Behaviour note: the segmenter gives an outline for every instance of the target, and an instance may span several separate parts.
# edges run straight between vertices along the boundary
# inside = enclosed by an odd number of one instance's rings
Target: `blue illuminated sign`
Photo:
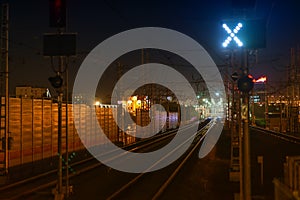
[[[223,33],[222,46],[225,48],[240,48],[242,47],[251,49],[264,48],[266,45],[265,35],[266,29],[266,25],[265,20],[259,19],[252,20],[238,19],[234,19],[230,20],[227,20],[223,21],[222,26],[222,35]]]
[[[223,27],[228,34],[229,35],[223,43],[223,47],[227,47],[228,45],[232,40],[233,39],[239,47],[243,46],[243,44],[237,36],[236,36],[239,31],[243,26],[242,23],[238,23],[234,29],[233,28],[233,32],[228,26],[224,22]]]

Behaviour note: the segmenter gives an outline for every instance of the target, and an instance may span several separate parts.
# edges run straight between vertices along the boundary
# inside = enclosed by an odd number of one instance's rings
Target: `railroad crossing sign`
[[[233,40],[234,40],[239,47],[242,47],[243,46],[243,42],[241,41],[240,40],[237,36],[237,34],[242,27],[243,27],[242,23],[239,22],[233,30],[232,30],[228,27],[226,23],[225,23],[222,25],[225,30],[228,34],[229,35],[223,43],[223,47],[227,47],[229,43]]]
[[[222,34],[222,38],[220,38],[220,42],[224,48],[235,48],[233,47],[242,48],[253,49],[264,48],[266,44],[265,36],[266,28],[266,21],[263,19],[238,19],[234,18],[232,19],[228,19],[222,20],[222,24],[220,26],[222,30],[221,29]]]

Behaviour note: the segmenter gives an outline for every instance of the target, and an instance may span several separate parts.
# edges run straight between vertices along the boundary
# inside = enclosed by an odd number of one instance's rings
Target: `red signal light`
[[[49,21],[50,27],[58,27],[56,28],[65,27],[66,25],[66,0],[49,0]]]

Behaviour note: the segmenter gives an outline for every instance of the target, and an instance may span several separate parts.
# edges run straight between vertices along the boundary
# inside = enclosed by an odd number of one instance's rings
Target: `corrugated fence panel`
[[[83,129],[85,129],[85,115],[86,105],[82,104],[76,104],[75,106],[73,105],[74,106],[74,110],[76,110],[76,116],[74,116],[77,124],[78,124],[78,128]],[[84,148],[81,142],[81,139],[84,139],[84,135],[80,135],[80,139],[79,136],[77,133],[77,129],[75,134],[74,132],[74,150],[84,149],[82,148]]]
[[[90,107],[86,106],[85,119],[85,138],[86,146],[91,147],[91,111]]]
[[[21,154],[21,137],[20,133],[21,127],[21,103],[19,98],[10,98],[9,101],[9,117],[10,121],[9,126],[10,137],[14,138],[13,139],[13,141],[10,152],[10,165],[13,166],[21,164],[21,158],[20,160]]]
[[[43,140],[43,132],[42,128],[43,124],[43,112],[42,114],[43,109],[42,108],[43,104],[42,99],[34,99],[33,102],[33,143],[34,147],[33,150],[34,160],[38,160],[42,159],[43,154],[42,150]]]
[[[80,127],[82,130],[86,130],[86,114],[87,106],[83,104],[81,104],[80,109]],[[82,132],[79,139],[79,135],[77,141],[77,145],[78,149],[81,149],[83,144],[82,145],[81,140],[84,141],[86,141],[86,138],[84,134]],[[84,133],[86,133],[85,131]]]
[[[68,142],[69,140],[68,145],[69,152],[70,151],[74,151],[74,137],[75,131],[74,124],[73,119],[74,121],[73,112],[73,108],[72,104],[69,104],[68,107]]]
[[[44,158],[50,157],[53,155],[52,152],[52,101],[50,100],[44,100],[43,103],[43,139],[43,146]]]
[[[96,107],[96,114],[97,120],[97,124],[95,124],[95,131],[97,130],[96,127],[96,126],[100,126],[98,127],[101,128],[101,118],[102,108],[98,107]],[[103,143],[104,139],[103,141],[102,136],[96,135],[101,133],[99,132],[95,132],[95,138],[98,137],[100,137],[100,142],[98,139],[95,143],[95,145],[99,145]]]
[[[13,166],[47,158],[57,156],[58,126],[58,104],[48,99],[32,99],[10,98],[9,117],[9,124],[10,136],[13,137],[13,143],[10,152],[10,166]],[[104,144],[105,141],[98,131],[98,126],[100,126],[109,140],[113,142],[127,144],[135,142],[135,137],[126,134],[122,131],[119,131],[117,124],[113,117],[113,113],[117,113],[117,108],[101,107],[96,107],[96,116],[97,120],[92,120],[93,114],[91,113],[92,109],[84,104],[76,104],[76,106],[69,104],[68,107],[68,146],[69,152],[80,150],[85,148],[81,140],[90,147],[97,145]],[[66,104],[62,103],[62,141],[63,153],[66,149]],[[84,130],[79,137],[73,121],[76,120],[80,128]],[[78,109],[77,116],[73,116],[73,109]],[[157,121],[161,121],[159,117]]]
[[[73,125],[74,131],[72,135],[73,135],[73,142],[72,140],[73,145],[73,149],[76,150],[78,149],[77,144],[78,137],[77,130],[75,128],[75,123],[79,123],[80,119],[79,120],[80,116],[79,117],[78,113],[80,109],[80,105],[76,104],[78,105],[73,106],[75,105],[72,105],[72,110],[73,108],[75,113],[73,114],[74,116],[74,127]]]
[[[96,145],[95,132],[95,120],[98,120],[93,117],[95,117],[94,113],[91,112],[92,110],[90,107],[90,115],[89,113],[90,124],[89,128],[90,136],[89,134],[90,145],[92,146]],[[93,112],[95,112],[94,108],[93,108]]]
[[[52,153],[53,155],[57,155],[58,145],[57,146],[58,142],[58,133],[57,135],[58,131],[58,105],[57,103],[53,103],[52,106],[52,145],[51,150],[52,148]]]
[[[22,99],[21,103],[22,105],[22,145],[23,149],[22,153],[23,157],[23,161],[24,163],[28,162],[32,162],[33,158],[33,138],[32,136],[33,132],[32,127],[33,129],[32,116],[33,118],[32,105],[32,99]]]
[[[62,104],[62,140],[61,138],[62,142],[62,152],[65,152],[66,148],[66,104],[64,104],[66,103]]]

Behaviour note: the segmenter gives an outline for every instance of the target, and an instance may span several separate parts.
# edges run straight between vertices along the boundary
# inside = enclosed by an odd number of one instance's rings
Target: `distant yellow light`
[[[132,101],[130,100],[127,101],[128,104],[132,104]]]
[[[95,104],[97,106],[99,106],[101,104],[100,101],[96,101]]]
[[[132,99],[134,101],[138,100],[137,99],[137,96],[133,96]]]
[[[141,105],[141,100],[137,100],[137,105]]]

